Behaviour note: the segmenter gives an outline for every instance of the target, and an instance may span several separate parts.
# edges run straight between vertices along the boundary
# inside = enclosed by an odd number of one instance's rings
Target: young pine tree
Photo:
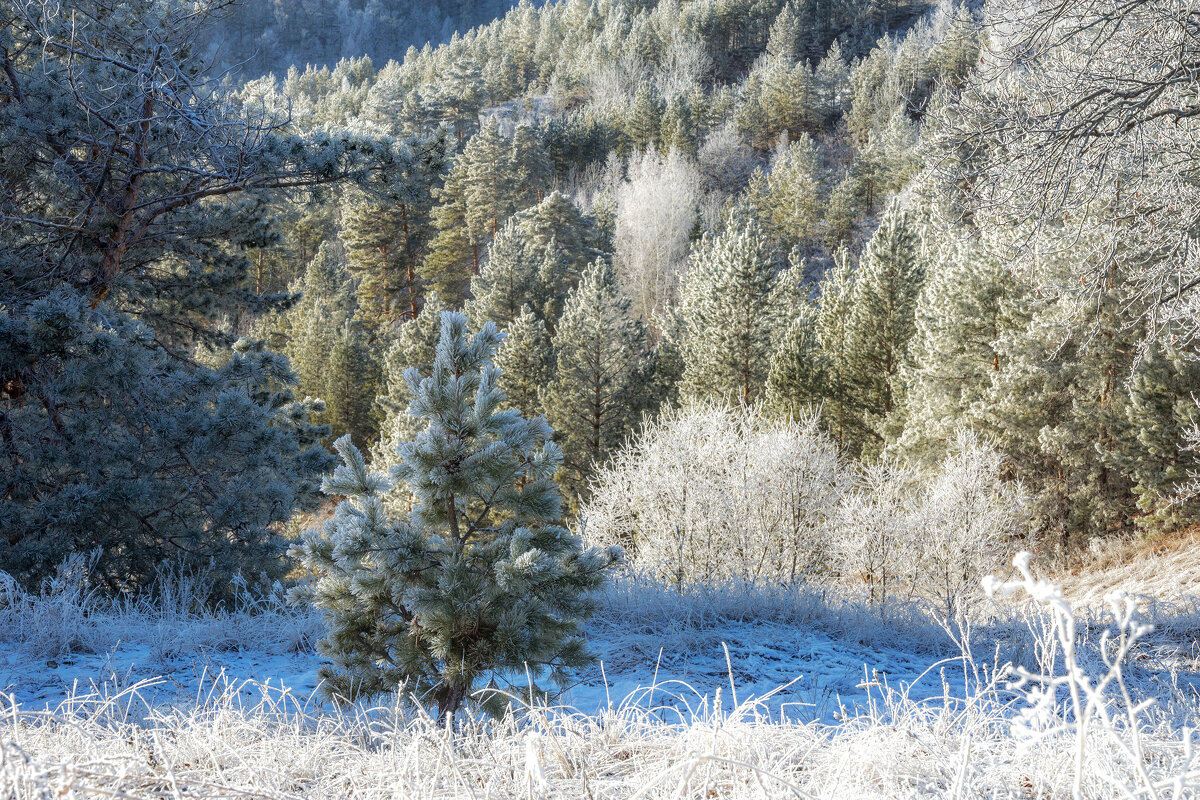
[[[809,408],[815,408],[820,405],[824,391],[824,366],[815,331],[815,310],[805,304],[792,320],[772,355],[766,393],[768,405],[776,412],[786,417],[797,418]]]
[[[823,393],[822,414],[834,437],[841,446],[853,449],[852,445],[860,441],[863,434],[861,412],[855,405],[851,382],[852,373],[849,361],[849,343],[850,321],[854,296],[855,266],[847,249],[842,246],[834,256],[834,265],[821,280],[819,303],[815,321],[815,336],[820,349],[823,367]]]
[[[546,674],[561,684],[566,670],[589,661],[579,629],[608,568],[620,557],[619,550],[585,550],[579,538],[560,526],[561,504],[553,476],[562,459],[544,417],[527,421],[517,410],[501,411],[500,371],[491,363],[502,338],[490,322],[470,336],[466,316],[448,311],[441,316],[441,334],[431,375],[423,379],[414,367],[405,374],[412,396],[411,413],[424,421],[422,433],[399,448],[400,460],[388,478],[369,470],[360,452],[345,437],[335,444],[345,463],[322,485],[326,494],[347,497],[323,528],[309,531],[291,554],[316,575],[316,583],[297,592],[324,612],[329,633],[319,649],[333,663],[322,672],[330,693],[352,699],[398,689],[432,697],[447,723],[483,680],[492,686],[507,672]],[[393,482],[405,484],[415,499],[411,512],[391,519],[383,502]],[[480,698],[483,707],[498,712],[503,696],[487,693]]]
[[[553,372],[550,339],[543,321],[526,305],[508,327],[505,339],[496,356],[496,365],[503,373],[508,407],[517,409],[528,419],[543,414],[539,394],[550,382]]]
[[[361,442],[374,441],[377,433],[377,418],[374,412],[375,395],[380,370],[376,353],[369,340],[361,319],[349,317],[335,334],[328,357],[328,368],[321,397],[326,403],[325,417],[334,431],[345,431]]]
[[[1109,451],[1109,462],[1133,479],[1138,509],[1146,515],[1137,520],[1139,527],[1153,529],[1157,527],[1184,526],[1196,518],[1198,510],[1195,497],[1181,503],[1181,485],[1200,468],[1197,450],[1187,445],[1188,432],[1200,424],[1200,412],[1194,392],[1200,383],[1200,367],[1193,352],[1175,348],[1166,342],[1155,342],[1148,345],[1130,380],[1125,412],[1129,428],[1121,447]]]
[[[747,198],[779,248],[786,251],[815,239],[826,208],[819,156],[811,137],[804,133],[795,141],[778,151],[769,174],[756,173],[747,190]]]
[[[683,393],[692,399],[759,400],[765,387],[773,351],[787,321],[782,295],[791,278],[791,269],[777,275],[767,240],[761,226],[751,217],[739,214],[717,236],[705,236],[694,255],[692,267],[685,277],[681,310],[685,331],[680,345],[684,362]]]
[[[466,171],[466,183],[464,191],[466,203],[465,221],[468,235],[473,247],[474,269],[477,274],[479,266],[479,255],[484,247],[493,240],[506,218],[515,210],[520,183],[513,171],[513,159],[510,144],[500,135],[497,123],[490,117],[478,134],[471,138],[461,157]]]
[[[493,321],[502,330],[507,330],[524,306],[529,305],[541,309],[546,299],[541,294],[539,269],[543,259],[527,242],[515,220],[509,220],[500,230],[488,249],[488,256],[479,273],[471,281],[472,300],[467,303],[467,311],[473,318]]]
[[[433,191],[438,203],[431,212],[433,226],[436,230],[423,263],[423,272],[429,288],[450,305],[460,305],[466,296],[469,283],[478,266],[478,252],[467,230],[466,166],[460,157],[445,179],[443,186]]]
[[[634,150],[645,151],[658,144],[661,133],[662,121],[665,105],[660,94],[653,83],[647,81],[640,84],[624,121],[624,131]]]
[[[993,378],[1002,366],[997,343],[1005,332],[1026,321],[1013,318],[1014,301],[1022,292],[1018,279],[992,251],[965,237],[949,238],[954,234],[945,234],[916,306],[914,335],[910,345],[910,362],[901,368],[905,399],[897,415],[902,431],[888,447],[916,464],[933,468],[945,458],[964,420],[971,417],[974,407],[986,399]]]
[[[409,413],[409,392],[405,372],[413,364],[432,364],[440,332],[440,315],[448,309],[436,294],[432,294],[418,317],[402,324],[394,341],[384,356],[381,386],[382,392],[375,398],[377,415],[381,419],[380,438],[371,451],[372,466],[378,470],[386,470],[396,463],[397,449],[400,443],[414,439],[421,430],[422,420]]]
[[[874,425],[893,411],[897,403],[899,370],[907,357],[909,341],[916,329],[915,310],[924,275],[917,253],[918,238],[911,222],[897,204],[893,204],[885,214],[880,227],[869,242],[855,281],[854,299],[849,319],[847,342],[847,363],[856,401],[865,413],[868,423]]]
[[[334,436],[349,432],[359,443],[374,439],[378,428],[372,408],[380,371],[377,353],[370,343],[358,314],[349,276],[334,247],[323,242],[308,265],[303,279],[297,286],[303,293],[300,303],[272,322],[286,342],[285,349],[297,373],[300,392],[326,401],[320,421],[330,426]]]
[[[584,496],[587,481],[593,471],[625,437],[639,410],[637,389],[641,379],[645,336],[642,324],[629,316],[630,300],[619,293],[611,266],[599,258],[585,273],[578,287],[569,295],[553,341],[557,359],[557,372],[543,399],[546,412],[557,432],[564,452],[563,481],[573,500]]]

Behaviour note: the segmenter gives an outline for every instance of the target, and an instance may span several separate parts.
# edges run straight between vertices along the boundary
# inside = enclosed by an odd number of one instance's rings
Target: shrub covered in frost
[[[819,428],[815,417],[787,420],[772,419],[760,408],[697,404],[667,411],[637,434],[597,476],[593,485],[593,498],[582,514],[587,536],[594,542],[624,546],[633,567],[678,583],[738,580],[795,583],[829,566],[832,526],[849,479],[834,441]]]

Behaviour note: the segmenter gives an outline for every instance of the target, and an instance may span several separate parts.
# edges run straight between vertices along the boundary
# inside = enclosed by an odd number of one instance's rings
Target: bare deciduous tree
[[[1200,156],[1200,8],[1173,0],[993,0],[987,7],[990,41],[977,77],[963,94],[962,112],[954,112],[939,165],[962,191],[969,211],[1008,225],[1038,221],[1037,229],[1051,231],[1063,250],[1073,246],[1100,215],[1109,235],[1079,262],[1074,282],[1057,288],[1081,295],[1082,301],[1096,304],[1117,278],[1116,259],[1136,266],[1135,289],[1148,303],[1152,334],[1197,338],[1200,276],[1196,234],[1200,221],[1200,188],[1194,179]],[[1014,237],[1014,257],[1033,267],[1046,253],[1033,251],[1034,236]]]

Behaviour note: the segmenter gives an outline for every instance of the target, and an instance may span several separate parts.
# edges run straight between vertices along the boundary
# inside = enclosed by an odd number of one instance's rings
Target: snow
[[[887,686],[908,692],[913,699],[935,698],[945,694],[940,671],[929,669],[929,654],[838,640],[822,632],[779,624],[734,622],[717,629],[698,631],[688,647],[669,647],[630,641],[628,635],[605,641],[603,628],[588,639],[600,662],[584,673],[554,701],[584,714],[599,714],[610,704],[632,703],[653,708],[668,722],[673,708],[688,711],[712,706],[721,692],[727,709],[734,695],[744,704],[769,696],[759,710],[793,720],[833,722],[867,703],[869,691]],[[205,645],[162,652],[158,627],[126,624],[125,637],[102,652],[67,652],[47,658],[11,640],[0,654],[0,688],[22,707],[53,709],[78,691],[107,683],[117,688],[148,682],[138,693],[153,706],[193,703],[216,683],[245,686],[238,691],[254,697],[259,683],[286,690],[305,705],[320,705],[318,668],[322,659],[312,651],[283,651],[270,639],[257,646],[252,640],[215,648]],[[185,639],[188,620],[179,620],[175,632]]]
[[[768,719],[833,724],[859,715],[882,698],[894,694],[916,703],[960,702],[970,694],[976,677],[956,644],[939,626],[912,614],[883,619],[870,609],[791,595],[718,593],[687,597],[658,586],[633,582],[614,588],[587,629],[588,643],[598,660],[550,702],[584,715],[601,715],[606,709],[631,706],[648,709],[667,723],[719,708],[727,714],[738,706]],[[68,698],[93,689],[106,692],[139,684],[138,694],[151,706],[192,705],[217,686],[255,698],[264,686],[287,693],[306,708],[329,706],[319,689],[321,659],[313,646],[322,629],[318,615],[278,603],[229,614],[156,613],[146,609],[61,609],[41,619],[27,612],[22,625],[6,625],[0,639],[0,689],[23,709],[55,709]],[[1140,662],[1148,686],[1173,685],[1177,693],[1200,697],[1200,668],[1188,638],[1192,625],[1177,626],[1175,641],[1157,641]],[[1028,634],[1009,620],[999,622],[1000,633],[985,628],[973,638],[986,651],[995,649],[1002,638]],[[512,674],[501,679],[518,697],[527,677]],[[1027,642],[1010,648],[1009,659],[1031,649]]]
[[[688,593],[627,581],[608,590],[587,633],[599,661],[548,708],[522,708],[512,719],[465,722],[453,742],[430,716],[389,704],[340,710],[321,698],[314,643],[321,633],[318,617],[270,598],[216,615],[150,606],[98,607],[81,596],[0,598],[0,708],[0,796],[26,797],[157,796],[165,785],[177,796],[349,797],[769,797],[791,795],[838,798],[984,796],[1109,797],[1113,784],[1136,788],[1140,796],[1159,796],[1177,784],[1190,797],[1200,772],[1190,763],[1189,729],[1198,717],[1193,617],[1175,616],[1128,658],[1121,679],[1136,697],[1159,701],[1134,729],[1107,715],[1082,728],[1071,722],[1065,682],[1054,687],[1061,700],[1046,718],[1034,695],[987,680],[998,662],[1030,660],[1050,641],[1028,606],[975,623],[966,657],[941,627],[899,603],[882,615],[851,592],[739,590]],[[1075,620],[1081,660],[1062,674],[1089,692],[1106,670],[1095,647],[1101,627],[1081,608]],[[1120,712],[1120,697],[1096,698],[1098,708]],[[1081,757],[1083,772],[1063,768]]]

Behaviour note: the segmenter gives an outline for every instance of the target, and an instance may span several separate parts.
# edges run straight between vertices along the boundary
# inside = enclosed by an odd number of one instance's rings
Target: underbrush
[[[250,646],[282,652],[312,651],[323,632],[319,619],[310,611],[287,604],[282,586],[259,589],[243,581],[236,581],[231,602],[213,607],[205,601],[212,594],[205,577],[178,570],[161,570],[151,592],[136,596],[112,598],[99,593],[88,582],[88,560],[75,555],[63,563],[54,579],[47,581],[37,593],[24,590],[8,575],[0,571],[0,639],[45,659],[73,653],[103,653],[131,640],[146,643],[158,658],[210,650],[227,650]]]
[[[867,681],[871,699],[835,725],[780,720],[769,708],[770,697],[739,698],[736,682],[712,696],[700,696],[679,683],[653,684],[590,716],[555,706],[531,706],[515,697],[511,714],[496,720],[462,718],[441,727],[420,704],[396,696],[375,707],[330,708],[260,684],[210,683],[186,706],[161,707],[148,700],[154,686],[108,684],[89,693],[77,693],[52,710],[22,710],[9,698],[0,698],[0,797],[22,800],[52,797],[442,798],[447,797],[611,798],[828,797],[1184,798],[1197,796],[1200,768],[1194,761],[1195,700],[1164,692],[1152,703],[1138,677],[1139,644],[1150,633],[1129,596],[1109,596],[1106,619],[1083,624],[1056,586],[1035,579],[1019,560],[1017,580],[991,587],[1025,596],[1010,626],[1024,624],[1042,667],[980,664],[968,651],[960,656],[972,678],[969,692],[918,701],[880,677]],[[696,630],[725,620],[770,617],[772,623],[860,624],[850,600],[838,611],[820,610],[819,594],[784,600],[748,590],[687,598],[662,587],[625,582],[606,595],[596,624],[613,625],[636,614],[640,624]],[[289,611],[265,606],[243,621],[242,635],[263,635]],[[34,611],[38,598],[14,603],[10,588],[3,609],[6,621]],[[98,626],[114,609],[86,614]]]

